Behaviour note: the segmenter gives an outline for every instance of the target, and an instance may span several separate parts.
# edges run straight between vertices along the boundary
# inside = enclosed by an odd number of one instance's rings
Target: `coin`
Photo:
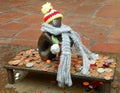
[[[25,65],[29,63],[29,61],[23,61],[24,66]]]
[[[103,55],[99,55],[99,59],[103,59]]]
[[[106,60],[110,57],[107,56],[104,56],[103,59]]]
[[[116,67],[116,64],[112,63],[114,64],[110,64],[109,67],[114,68]]]
[[[110,63],[114,62],[114,59],[108,59],[107,62]]]
[[[18,65],[18,62],[13,61],[12,64],[13,65],[15,66]]]
[[[103,68],[99,68],[98,67],[97,72],[102,73],[106,70]]]
[[[26,66],[27,67],[32,67],[34,65],[33,62],[29,62],[31,63],[27,63]]]
[[[47,67],[43,67],[42,70],[44,71],[48,71],[48,68]]]
[[[110,68],[105,68],[105,72],[111,72],[114,71]]]
[[[75,69],[71,69],[71,74],[74,74],[76,72]]]
[[[17,65],[20,66],[24,65],[24,62],[21,62]]]
[[[29,56],[29,54],[23,54],[23,55],[24,58],[28,58]]]
[[[96,66],[101,68],[102,66],[103,68],[103,63],[97,63]]]
[[[21,60],[14,60],[13,62],[12,60],[12,65],[16,66],[17,65],[19,64]]]
[[[74,59],[78,58],[76,54],[72,54],[71,58],[72,56],[72,59]]]
[[[9,61],[8,64],[11,65],[12,65],[13,61]]]
[[[88,86],[89,84],[89,82],[85,81],[87,82],[83,82],[84,87],[85,86]]]
[[[21,56],[17,56],[19,55],[16,56],[12,59],[17,60],[21,59]]]
[[[78,64],[73,65],[76,67],[74,68],[78,68],[82,65]]]
[[[93,70],[90,74],[94,77],[97,77],[99,75],[97,71]]]
[[[34,66],[35,68],[39,68],[40,66],[41,65],[34,62]]]
[[[106,76],[104,77],[106,80],[110,80],[111,78],[111,76]]]
[[[46,63],[49,64],[51,63],[51,60],[47,59],[49,60],[46,60]]]
[[[83,64],[82,60],[79,60],[77,63],[82,65]]]
[[[97,67],[103,67],[103,63],[104,64],[102,60],[97,60],[99,61],[95,61],[97,62],[95,63]]]
[[[105,76],[113,76],[113,72],[107,72],[106,71]]]
[[[40,64],[40,61],[38,60],[35,62],[38,64]]]

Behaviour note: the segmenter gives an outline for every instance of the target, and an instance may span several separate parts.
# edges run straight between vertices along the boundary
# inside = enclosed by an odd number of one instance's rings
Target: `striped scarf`
[[[88,74],[89,72],[90,65],[90,61],[89,58],[94,59],[95,57],[91,54],[94,54],[90,52],[92,51],[90,51],[82,44],[79,34],[71,29],[69,26],[62,24],[61,27],[57,28],[58,27],[53,27],[53,26],[49,24],[43,23],[41,29],[41,31],[51,33],[49,34],[57,35],[61,35],[62,37],[62,46],[60,59],[60,63],[57,74],[57,79],[59,87],[64,87],[66,85],[70,87],[71,85],[72,87],[71,73],[70,75],[71,61],[71,53],[70,42],[70,38],[71,38],[74,44],[77,49],[79,54],[82,56],[83,60],[83,67],[81,72],[84,74]]]

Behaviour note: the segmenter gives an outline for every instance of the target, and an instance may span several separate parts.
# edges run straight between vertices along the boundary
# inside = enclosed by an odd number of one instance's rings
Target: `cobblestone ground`
[[[118,84],[120,81],[120,51],[120,35],[119,37],[120,31],[120,4],[120,0],[71,0],[73,1],[67,0],[0,0],[0,50],[1,54],[0,55],[0,68],[4,62],[9,60],[12,55],[10,54],[14,54],[21,49],[16,49],[16,47],[12,48],[12,52],[11,50],[8,52],[9,49],[8,44],[15,45],[29,46],[33,46],[35,47],[37,46],[38,38],[40,37],[41,33],[40,31],[41,25],[43,21],[43,15],[40,10],[41,10],[41,6],[48,1],[49,2],[51,2],[54,8],[54,9],[58,10],[62,13],[64,17],[62,21],[63,23],[68,25],[72,27],[73,29],[79,33],[83,42],[87,47],[93,51],[98,52],[104,52],[109,53],[115,56],[116,56],[118,62],[115,79],[112,85],[112,93],[120,93],[120,84]],[[10,88],[4,92],[4,87],[7,82],[5,78],[6,77],[6,73],[2,67],[1,69],[0,77],[2,75],[4,79],[4,80],[1,81],[0,86],[3,86],[3,93],[12,93],[14,92],[9,92],[15,90]],[[3,45],[7,43],[7,46]],[[77,93],[81,93],[80,90]],[[61,93],[66,93],[62,91]]]
[[[102,51],[107,52],[120,53],[120,35],[119,37],[120,31],[120,10],[119,12],[120,6],[120,0],[72,0],[71,2],[68,0],[18,0],[0,0],[0,43],[6,43],[24,45],[28,45],[37,46],[37,42],[39,37],[41,33],[40,31],[41,25],[43,21],[43,15],[41,12],[41,6],[48,1],[49,2],[51,2],[54,8],[62,13],[64,17],[62,22],[70,26],[81,35],[81,37],[85,45],[94,51]]]

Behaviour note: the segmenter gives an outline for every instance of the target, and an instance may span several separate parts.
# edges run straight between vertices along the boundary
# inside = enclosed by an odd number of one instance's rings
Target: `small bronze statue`
[[[54,43],[55,45],[53,47],[53,49],[56,45],[57,47],[56,43],[59,45],[60,48],[61,44],[62,38],[61,40],[61,35],[56,35],[56,36],[51,34],[47,32],[43,32],[39,39],[38,43],[39,53],[41,57],[42,60],[46,60],[48,59],[53,60],[57,60],[56,55],[57,53],[51,53],[52,49],[51,51],[52,47],[51,47]],[[52,25],[52,26],[57,28],[61,27],[63,15],[59,12],[58,11],[53,9],[50,3],[46,3],[48,4],[43,5],[42,10],[41,10],[44,15],[45,13],[44,19],[43,19],[45,23]],[[71,41],[71,47],[72,45],[72,39]],[[58,52],[60,51],[58,48],[56,49],[59,50]]]
[[[43,5],[41,10],[44,15],[44,19],[43,17],[44,23],[42,24],[41,31],[43,32],[39,39],[38,44],[39,53],[41,57],[41,59],[45,60],[49,59],[51,60],[57,56],[59,56],[59,65],[57,75],[57,80],[60,88],[65,86],[63,85],[72,86],[71,73],[70,74],[71,62],[71,53],[72,55],[71,46],[74,44],[79,55],[82,56],[83,60],[83,65],[81,71],[84,74],[88,74],[89,72],[90,64],[90,60],[96,60],[98,58],[95,54],[90,51],[83,45],[79,35],[78,33],[72,30],[72,28],[67,25],[64,25],[62,22],[63,15],[59,12],[56,10],[54,10],[50,3],[47,2],[47,3]]]
[[[50,49],[51,47],[54,43],[54,40],[53,42],[52,37],[55,37],[58,41],[60,43],[58,43],[60,46],[61,39],[61,35],[59,35],[55,36],[47,32],[43,32],[39,39],[38,43],[39,53],[41,57],[41,59],[45,60],[50,59],[50,60],[55,59],[56,55],[56,54],[51,53]],[[45,14],[44,18],[44,22],[58,28],[61,26],[61,23],[63,15],[58,12],[59,11],[53,10],[53,9],[51,5],[49,4],[51,3],[49,3],[45,4],[42,8],[42,10],[41,10],[43,14]]]

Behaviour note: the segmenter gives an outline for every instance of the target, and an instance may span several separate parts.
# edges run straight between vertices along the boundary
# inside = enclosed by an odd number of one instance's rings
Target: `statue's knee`
[[[49,35],[46,33],[42,33],[42,34],[39,39],[38,42],[38,47],[39,51],[38,49],[40,55],[43,60],[49,59],[53,56],[50,51],[50,48],[53,43],[52,42]]]

